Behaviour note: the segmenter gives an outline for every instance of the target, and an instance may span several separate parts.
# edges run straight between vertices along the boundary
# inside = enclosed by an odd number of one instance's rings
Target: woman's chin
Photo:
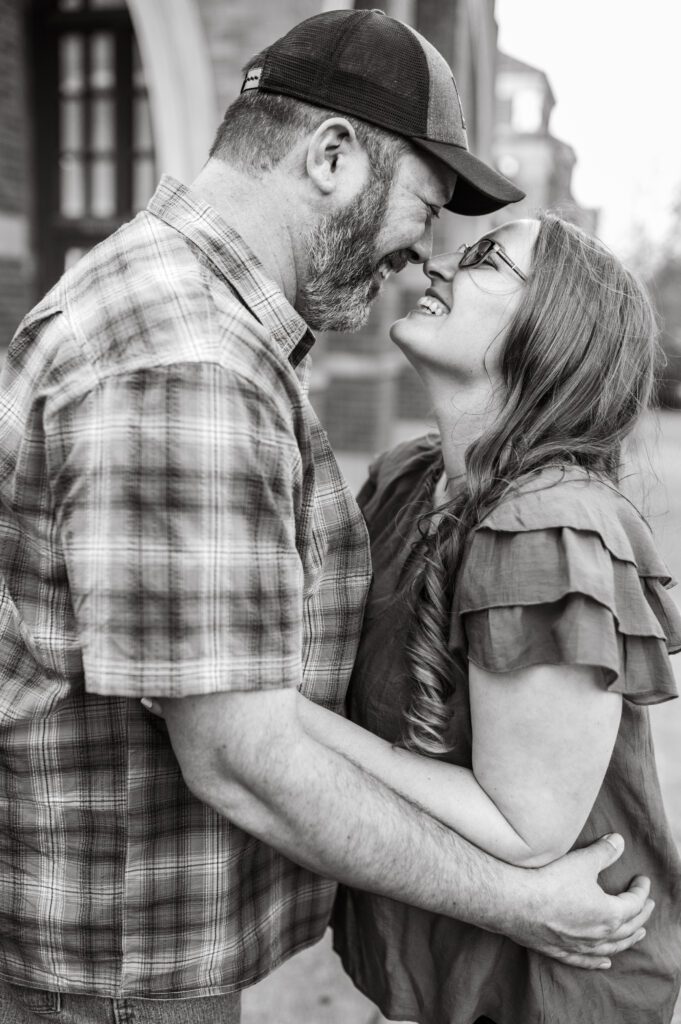
[[[406,358],[418,369],[418,364],[423,362],[430,363],[434,360],[438,360],[441,339],[437,331],[433,331],[433,322],[435,318],[431,317],[429,323],[427,315],[414,310],[392,324],[389,330],[390,337]]]
[[[389,329],[389,336],[399,347],[405,349],[418,340],[419,333],[411,313],[411,312],[392,323]]]
[[[424,362],[422,349],[423,345],[418,345],[418,340],[405,317],[393,323],[388,331],[391,339],[404,357],[420,375],[421,366]]]

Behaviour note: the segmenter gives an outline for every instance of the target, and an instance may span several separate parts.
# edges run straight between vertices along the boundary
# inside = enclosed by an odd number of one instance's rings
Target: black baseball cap
[[[452,71],[438,50],[414,29],[378,10],[341,10],[321,13],[300,23],[265,50],[261,61],[249,69],[241,92],[255,89],[280,94],[356,117],[404,137],[457,172],[457,184],[446,208],[456,213],[473,216],[489,213],[525,197],[520,189],[469,151],[463,110]]]

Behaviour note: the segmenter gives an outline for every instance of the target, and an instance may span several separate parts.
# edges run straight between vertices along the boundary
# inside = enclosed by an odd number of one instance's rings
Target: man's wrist
[[[491,903],[489,920],[476,922],[489,930],[509,936],[517,935],[528,920],[541,919],[537,888],[537,869],[519,867],[502,862],[497,862],[495,867],[497,872],[497,882]]]

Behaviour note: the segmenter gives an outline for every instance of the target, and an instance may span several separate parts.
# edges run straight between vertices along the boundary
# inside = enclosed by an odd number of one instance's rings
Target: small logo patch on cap
[[[248,73],[242,85],[241,93],[248,90],[257,89],[259,84],[263,69],[261,68],[252,68]]]

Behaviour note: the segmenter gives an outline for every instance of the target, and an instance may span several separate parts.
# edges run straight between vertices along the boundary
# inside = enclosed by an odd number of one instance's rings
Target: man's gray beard
[[[296,308],[311,328],[318,330],[358,331],[368,320],[371,303],[381,289],[374,277],[379,263],[376,245],[387,207],[391,183],[377,178],[363,194],[345,210],[327,217],[312,231],[308,240],[308,276],[298,292]]]

